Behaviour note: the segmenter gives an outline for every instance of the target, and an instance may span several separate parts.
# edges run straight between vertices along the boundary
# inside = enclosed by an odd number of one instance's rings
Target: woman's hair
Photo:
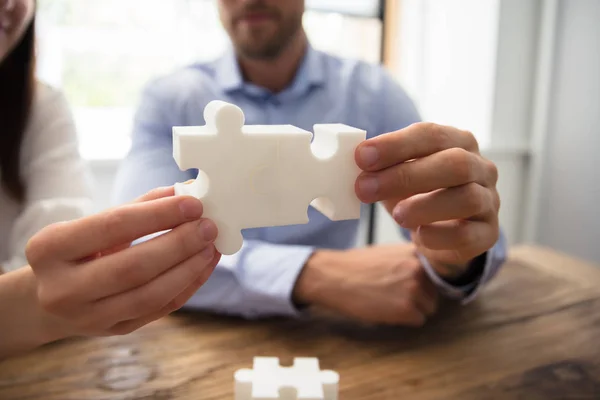
[[[25,198],[25,186],[21,177],[20,164],[20,149],[28,122],[34,96],[35,84],[35,19],[32,19],[20,41],[0,64],[0,116],[0,164],[1,184],[11,197],[21,203]]]

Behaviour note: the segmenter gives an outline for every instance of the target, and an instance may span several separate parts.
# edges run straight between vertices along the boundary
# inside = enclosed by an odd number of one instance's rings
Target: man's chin
[[[237,47],[238,52],[247,58],[258,60],[267,60],[275,58],[281,53],[282,47],[278,45],[273,45],[261,43],[259,44],[251,43],[253,44],[246,43],[240,44]]]

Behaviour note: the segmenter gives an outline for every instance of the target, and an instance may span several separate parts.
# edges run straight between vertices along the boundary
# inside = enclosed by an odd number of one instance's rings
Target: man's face
[[[302,27],[302,18],[304,10],[304,0],[218,0],[219,12],[222,23],[229,35],[236,49],[244,56],[259,59],[266,59],[276,57]]]

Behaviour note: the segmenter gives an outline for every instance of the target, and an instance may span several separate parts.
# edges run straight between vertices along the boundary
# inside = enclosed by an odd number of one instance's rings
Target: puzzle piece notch
[[[355,161],[354,155],[357,145],[366,139],[366,131],[343,124],[316,124],[314,127],[315,135],[310,147],[312,155],[318,160],[313,171],[312,175],[318,175],[320,171],[325,170],[333,171],[333,173],[323,176],[322,184],[317,193],[323,193],[311,200],[310,204],[320,212],[333,221],[360,218],[360,202],[355,193],[355,180],[361,172]],[[329,188],[339,186],[334,192]]]
[[[235,395],[235,400],[334,400],[338,399],[339,374],[331,370],[320,370],[318,359],[309,357],[296,357],[291,367],[281,367],[278,357],[255,357],[253,361],[253,369],[238,369],[234,375],[235,385],[234,389]]]
[[[291,125],[243,125],[245,120],[243,112],[238,106],[221,101],[213,101],[207,105],[204,111],[206,125],[198,127],[173,127],[173,155],[180,169],[198,168],[199,176],[190,184],[175,184],[175,194],[193,196],[202,200],[204,207],[204,216],[213,220],[217,225],[219,232],[215,245],[222,254],[229,255],[239,251],[243,244],[242,229],[307,223],[309,204],[333,221],[360,218],[360,203],[354,191],[354,183],[360,171],[354,160],[354,150],[366,137],[365,131],[342,124],[318,124],[314,126],[315,137],[311,144],[312,133]]]

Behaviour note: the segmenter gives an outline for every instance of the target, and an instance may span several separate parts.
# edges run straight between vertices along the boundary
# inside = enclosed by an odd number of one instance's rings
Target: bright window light
[[[43,80],[63,90],[72,107],[80,138],[82,155],[88,159],[118,159],[123,157],[129,149],[133,115],[138,102],[141,89],[150,80],[187,64],[213,59],[221,54],[228,39],[220,24],[215,1],[195,0],[38,0],[38,35],[39,43],[38,76]],[[331,12],[309,11],[305,13],[304,23],[309,38],[315,47],[344,57],[354,57],[375,63],[379,62],[381,27],[378,19],[347,16]]]

